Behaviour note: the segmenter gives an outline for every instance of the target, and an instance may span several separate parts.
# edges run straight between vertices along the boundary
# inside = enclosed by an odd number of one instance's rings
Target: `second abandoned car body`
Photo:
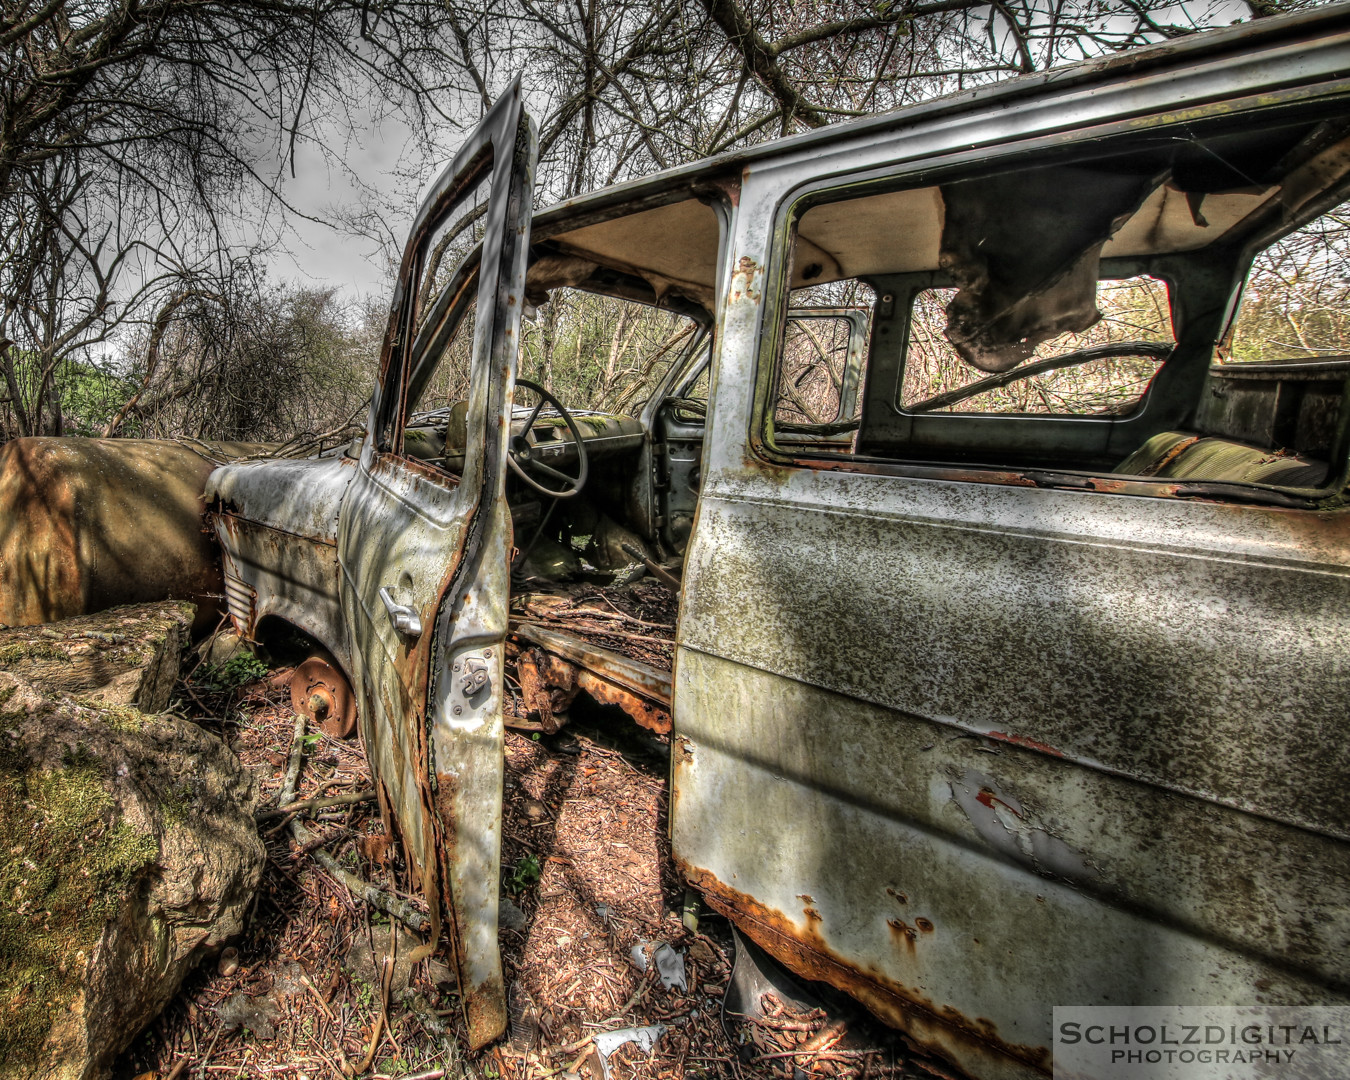
[[[408,241],[366,436],[344,454],[224,466],[208,483],[232,616],[247,636],[284,620],[320,641],[355,686],[360,728],[382,798],[437,920],[444,900],[472,1041],[495,1039],[506,1022],[497,941],[504,681],[513,549],[613,528],[646,559],[683,564],[674,676],[609,675],[673,716],[671,831],[676,862],[711,905],[797,974],[831,983],[977,1077],[1027,1077],[1049,1072],[1053,1004],[1350,1004],[1350,841],[1345,727],[1350,711],[1350,520],[1345,509],[1350,360],[1295,353],[1242,365],[1230,330],[1252,259],[1350,198],[1350,12],[1334,9],[1256,24],[986,89],[661,174],[531,214],[533,134],[513,88],[436,182]],[[635,415],[578,414],[515,390],[523,311],[561,289],[653,306],[688,321],[691,333]],[[828,386],[808,402],[789,347],[829,326],[840,345],[819,352]]]

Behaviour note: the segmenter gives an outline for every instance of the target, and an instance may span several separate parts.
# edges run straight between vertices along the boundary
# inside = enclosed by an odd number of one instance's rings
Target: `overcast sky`
[[[356,176],[331,167],[317,151],[297,151],[294,180],[287,175],[284,192],[299,210],[317,217],[328,217],[340,205],[359,207],[363,199],[358,179],[383,201],[388,200],[385,213],[401,244],[414,212],[414,192],[398,168],[409,165],[412,151],[406,128],[388,121],[378,127],[355,133],[344,149],[345,164]],[[339,287],[350,296],[388,291],[389,284],[385,256],[373,242],[298,216],[291,219],[291,233],[272,257],[272,271],[276,277],[310,285]]]

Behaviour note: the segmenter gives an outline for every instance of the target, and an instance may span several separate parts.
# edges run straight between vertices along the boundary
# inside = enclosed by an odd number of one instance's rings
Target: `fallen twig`
[[[356,1066],[355,1074],[359,1076],[367,1071],[372,1064],[379,1045],[384,1019],[383,1011],[376,1017],[374,1030],[372,1036],[370,1047],[363,1061]]]
[[[387,938],[388,946],[383,965],[381,1007],[384,1017],[385,1038],[393,1046],[397,1060],[401,1060],[403,1056],[402,1048],[394,1037],[388,1018],[388,1008],[390,992],[397,961],[399,935],[391,928]]]
[[[288,819],[291,833],[304,852],[316,860],[328,874],[346,886],[351,892],[372,906],[399,920],[416,932],[425,932],[431,925],[430,919],[407,903],[392,896],[342,867],[321,845],[324,841],[320,840],[292,816]],[[303,759],[304,715],[297,715],[289,768],[278,801],[282,813],[293,814],[296,806],[291,803]],[[316,803],[324,800],[309,800]]]
[[[263,811],[256,815],[258,820],[263,820],[341,805],[347,805],[375,801],[376,795],[372,788],[364,791],[329,797],[308,799]]]
[[[389,937],[389,950],[386,954],[382,965],[380,983],[381,988],[380,999],[380,1012],[376,1019],[370,1047],[364,1059],[356,1068],[356,1074],[359,1075],[367,1071],[372,1065],[380,1043],[382,1033],[387,1026],[387,1006],[390,982],[392,977],[394,952],[398,935],[391,930]]]
[[[208,1067],[209,1061],[222,1032],[223,1027],[217,1026],[215,1033],[202,1059],[199,1069],[203,1071]]]
[[[308,854],[318,862],[328,874],[346,886],[353,894],[377,909],[397,919],[416,932],[423,933],[430,929],[430,919],[411,905],[395,897],[355,875],[341,866],[334,857],[321,847],[309,849]],[[293,820],[290,824],[291,833],[302,848],[309,848],[316,840],[315,836],[298,821]]]
[[[830,1047],[839,1041],[847,1031],[847,1021],[840,1019],[826,1025],[818,1032],[798,1047],[798,1053],[807,1054],[812,1054]]]
[[[813,1060],[855,1060],[859,1058],[878,1055],[882,1051],[878,1049],[858,1050],[840,1050],[832,1049],[809,1052],[805,1052],[802,1047],[793,1050],[759,1055],[752,1059],[752,1063],[758,1063],[772,1060],[803,1057],[809,1057]]]
[[[446,1075],[446,1070],[442,1068],[414,1074],[405,1074],[395,1077],[389,1074],[372,1074],[369,1080],[439,1080]]]
[[[674,646],[675,642],[669,638],[646,635],[641,635],[626,631],[604,627],[595,626],[591,627],[574,627],[574,629],[584,629],[596,634],[620,638],[633,641],[652,642],[668,646]],[[546,628],[557,629],[557,623],[568,624],[567,617],[545,619],[536,617],[512,616],[512,622],[540,625]]]
[[[336,1023],[337,1019],[334,1015],[313,983],[306,975],[302,974],[300,978],[301,983],[307,988],[317,1001],[320,1008],[327,1016],[330,1021]]]
[[[618,608],[610,599],[602,594],[594,598],[602,600],[614,609],[612,613],[599,611],[593,608],[578,607],[571,609],[580,614],[587,614],[607,618],[618,618],[637,625],[653,629],[669,630],[673,631],[676,627],[672,624],[651,622],[632,616]],[[590,599],[593,597],[586,597],[583,599]]]
[[[728,1012],[732,1015],[736,1015],[758,1026],[774,1031],[809,1032],[816,1030],[816,1023],[807,1021],[792,1022],[769,1017],[746,1014],[736,1014]]]
[[[280,792],[277,798],[278,806],[283,806],[293,801],[303,759],[306,718],[303,714],[297,713],[295,722],[293,739],[287,772]]]

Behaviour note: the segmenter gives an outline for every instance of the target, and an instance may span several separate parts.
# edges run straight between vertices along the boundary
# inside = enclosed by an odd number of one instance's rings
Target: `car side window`
[[[811,304],[813,290],[798,290],[793,296],[780,360],[775,418],[777,425],[791,424],[817,426],[857,420],[861,405],[857,390],[861,362],[861,348],[865,343],[873,291],[862,282],[848,281],[842,289],[828,290],[842,298],[843,307],[827,307]]]
[[[1350,202],[1344,202],[1258,252],[1248,273],[1235,319],[1217,352],[1221,363],[1271,362],[1314,357],[1350,356]]]
[[[783,205],[782,299],[762,344],[761,363],[773,364],[759,442],[766,453],[800,458],[827,453],[839,468],[849,460],[930,468],[950,465],[993,483],[1013,483],[1020,472],[1068,472],[1308,490],[1339,475],[1339,459],[1317,469],[1258,469],[1260,456],[1312,445],[1307,437],[1255,438],[1230,411],[1211,406],[1233,386],[1213,364],[1231,297],[1257,253],[1236,333],[1216,354],[1225,363],[1292,349],[1297,356],[1349,352],[1350,219],[1332,196],[1350,185],[1350,122],[1313,119],[1303,122],[1189,125],[1126,134],[1047,157],[1013,156],[962,172],[937,170],[843,186],[807,188]],[[792,322],[795,308],[850,297],[867,312],[867,341],[858,406],[851,416],[838,403],[828,348]],[[1341,372],[1326,393],[1337,402],[1329,419],[1305,421],[1334,429],[1347,376]],[[1211,452],[1173,467],[1169,453],[1204,440]],[[1318,452],[1327,460],[1346,453],[1319,435]],[[1282,394],[1272,373],[1267,406]],[[1212,455],[1244,464],[1218,470]],[[1158,486],[1140,494],[1174,494]],[[1316,216],[1319,201],[1335,209]]]
[[[949,309],[958,291],[954,288],[922,288],[912,294],[899,406],[906,411],[982,414],[1126,415],[1137,406],[1165,356],[1131,350],[1134,343],[1171,347],[1174,343],[1167,282],[1144,274],[1128,278],[1098,280],[1095,303],[1102,316],[1082,332],[1065,332],[1039,344],[1014,373],[990,375],[965,362],[946,335]]]

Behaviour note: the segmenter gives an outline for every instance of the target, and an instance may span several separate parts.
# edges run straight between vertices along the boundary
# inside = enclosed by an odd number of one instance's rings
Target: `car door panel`
[[[400,275],[366,441],[341,514],[339,541],[344,616],[350,626],[363,739],[376,777],[382,812],[401,838],[410,870],[430,905],[433,936],[419,953],[432,952],[440,934],[442,901],[450,914],[447,929],[459,971],[461,1000],[473,1048],[497,1038],[506,1027],[505,1003],[496,938],[503,740],[500,697],[511,531],[503,480],[524,281],[535,150],[533,126],[523,111],[518,82],[500,99],[435,183],[414,225]],[[446,290],[476,289],[465,464],[458,478],[398,453],[411,374],[436,361],[450,334],[436,320],[451,323],[465,311],[455,298],[417,296],[432,232],[486,179],[490,192],[476,274],[456,273]],[[429,305],[431,325],[415,335],[417,304]]]

